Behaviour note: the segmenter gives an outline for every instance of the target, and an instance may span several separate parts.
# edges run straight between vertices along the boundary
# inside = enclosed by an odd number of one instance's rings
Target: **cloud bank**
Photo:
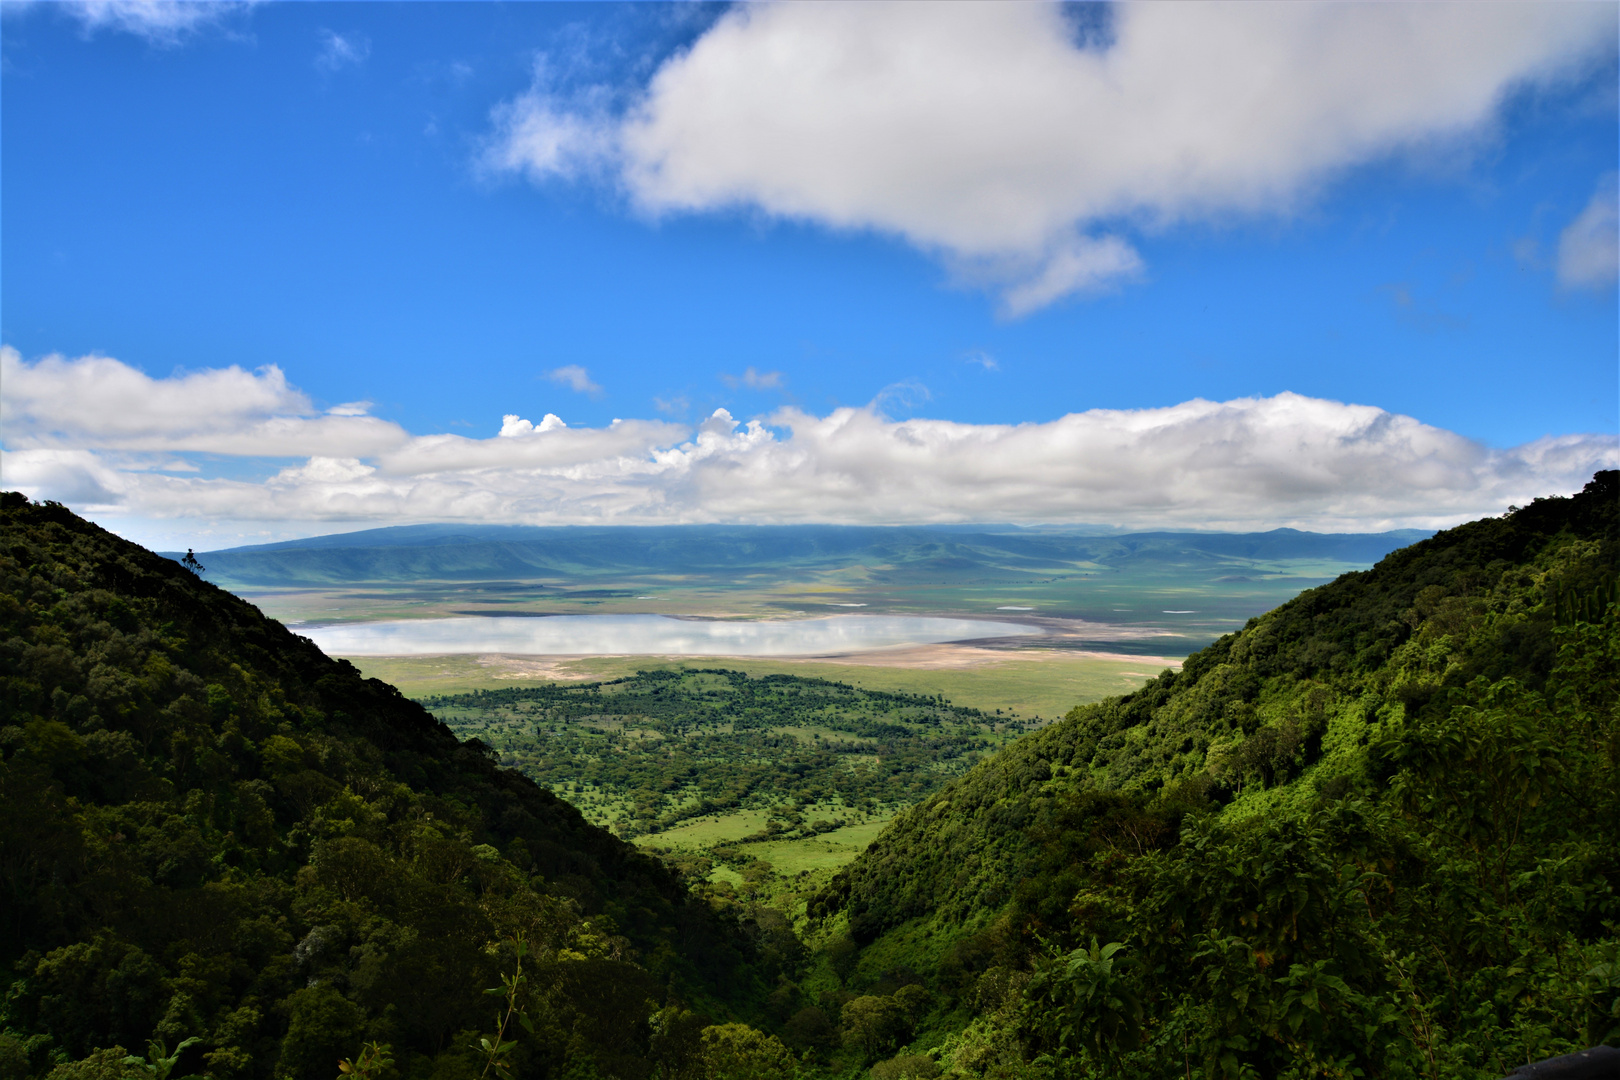
[[[943,259],[962,280],[994,288],[1012,315],[1140,276],[1146,267],[1126,233],[1227,216],[1288,214],[1337,172],[1393,154],[1480,138],[1513,90],[1570,77],[1613,48],[1616,12],[1600,4],[1128,4],[1109,7],[957,2],[945,4],[744,4],[732,9],[687,50],[665,61],[626,109],[602,104],[625,96],[605,86],[562,92],[543,62],[529,91],[497,108],[486,165],[541,181],[604,174],[649,216],[740,209],[837,228],[893,234]]]
[[[413,434],[373,417],[318,414],[278,370],[225,368],[154,379],[114,359],[49,357],[32,364],[3,349],[5,447],[0,464],[4,485],[88,511],[144,521],[273,522],[312,534],[350,526],[465,519],[529,524],[727,522],[789,523],[1092,522],[1144,527],[1371,529],[1442,526],[1544,495],[1578,490],[1597,468],[1620,467],[1620,444],[1610,435],[1563,435],[1502,450],[1379,408],[1285,394],[1220,402],[1195,400],[1164,408],[1075,412],[1044,423],[985,425],[926,419],[890,420],[874,406],[837,409],[821,417],[791,407],[743,424],[721,409],[696,427],[652,420],[621,420],[603,428],[573,428],[549,413],[539,423],[508,413],[488,438]],[[258,480],[207,474],[175,454],[200,449],[215,454],[301,458]]]
[[[71,360],[54,354],[30,365],[12,347],[0,347],[0,424],[7,450],[112,450],[150,452],[190,451],[243,456],[290,456],[317,453],[375,454],[402,445],[410,436],[399,426],[363,414],[366,402],[344,403],[321,414],[305,394],[289,385],[282,370],[272,365],[251,373],[235,366],[154,378],[113,358],[92,355]]]

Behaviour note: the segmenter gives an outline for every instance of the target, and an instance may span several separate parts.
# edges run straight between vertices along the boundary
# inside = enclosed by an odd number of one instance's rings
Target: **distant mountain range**
[[[1224,571],[1239,574],[1249,565],[1299,562],[1370,565],[1390,552],[1432,535],[1417,529],[1365,534],[1319,534],[1284,528],[1261,533],[1148,532],[1105,535],[1003,526],[738,526],[734,525],[553,527],[440,525],[390,527],[201,553],[211,581],[252,586],[313,586],[338,583],[563,578],[574,580],[654,573],[733,579],[740,573],[790,569],[813,572],[853,566],[867,567],[872,581],[898,583],[925,578],[1035,580],[1058,574],[1168,564],[1216,575]]]

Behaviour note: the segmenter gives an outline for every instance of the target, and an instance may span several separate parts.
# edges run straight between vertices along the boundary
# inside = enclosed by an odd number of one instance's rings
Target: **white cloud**
[[[578,480],[599,469],[638,469],[657,448],[678,442],[688,430],[684,426],[649,420],[617,421],[605,428],[570,428],[549,414],[541,425],[523,429],[515,416],[503,422],[501,434],[491,439],[472,439],[455,435],[434,435],[415,438],[399,448],[376,456],[381,476],[418,477],[488,470],[565,470]]]
[[[236,367],[198,371],[156,379],[116,359],[94,355],[71,359],[55,354],[30,364],[12,347],[0,345],[0,418],[8,448],[92,448],[132,451],[191,451],[260,456],[300,456],[309,454],[370,455],[401,444],[409,437],[399,426],[363,414],[364,403],[348,403],[320,416],[306,395],[289,385],[282,370],[272,364],[252,372]]]
[[[133,34],[157,45],[175,45],[187,37],[250,7],[254,0],[242,2],[214,2],[210,0],[70,0],[52,7],[77,19],[88,32],[109,29]]]
[[[579,365],[566,365],[547,372],[546,377],[556,383],[567,386],[575,392],[587,394],[594,397],[602,394],[602,387],[590,379],[587,369]]]
[[[303,466],[284,468],[267,482],[271,485],[287,487],[311,484],[339,484],[359,481],[375,474],[377,470],[354,458],[337,458],[313,456]]]
[[[614,156],[614,139],[607,116],[599,110],[582,109],[580,101],[565,103],[556,99],[548,89],[549,77],[544,63],[537,67],[533,89],[495,108],[491,116],[495,132],[485,145],[480,165],[491,172],[521,172],[537,184],[555,178],[569,179],[605,166]]]
[[[1601,4],[1126,4],[1103,10],[1110,32],[1080,41],[1060,4],[747,4],[734,7],[688,49],[665,61],[629,109],[610,112],[611,92],[560,97],[542,70],[530,91],[497,109],[488,165],[543,180],[611,168],[633,203],[650,216],[743,208],[837,228],[886,232],[939,255],[963,280],[997,288],[1010,315],[1138,276],[1143,264],[1124,232],[1213,217],[1289,213],[1338,171],[1400,152],[1479,138],[1514,87],[1567,77],[1614,44],[1616,11]]]
[[[498,434],[502,437],[516,437],[536,433],[541,433],[567,427],[566,423],[554,414],[546,413],[538,426],[516,414],[504,414],[502,425]]]
[[[329,72],[335,72],[347,66],[359,66],[369,58],[371,47],[370,39],[360,34],[342,35],[330,30],[324,29],[319,32],[320,48],[315,61],[317,67]]]
[[[1025,315],[1070,294],[1097,292],[1142,276],[1144,264],[1132,245],[1116,236],[1092,237],[1074,236],[1065,238],[1032,260],[1027,271],[1007,270],[1007,264],[1026,260],[992,260],[975,272],[980,276],[988,274],[1009,281],[1003,293],[1003,312],[1014,317]]]
[[[7,450],[0,457],[0,485],[87,509],[118,505],[122,495],[130,486],[118,470],[100,460],[96,454],[87,450],[43,449],[26,449],[21,451]]]
[[[759,372],[754,366],[748,366],[742,375],[721,374],[720,378],[727,386],[735,388],[741,386],[751,389],[761,390],[768,389],[780,389],[783,383],[784,375],[778,371]]]
[[[722,408],[696,427],[630,418],[599,428],[574,428],[549,413],[537,424],[510,413],[489,438],[412,436],[388,424],[389,439],[375,438],[375,418],[312,416],[307,399],[274,368],[251,373],[231,368],[152,380],[104,356],[25,365],[11,349],[4,353],[5,450],[0,465],[4,485],[129,522],[192,522],[191,534],[246,535],[303,523],[311,533],[352,525],[441,520],[542,523],[803,522],[1091,522],[1146,527],[1370,529],[1443,525],[1581,487],[1596,469],[1620,467],[1620,447],[1613,435],[1566,435],[1499,450],[1383,409],[1287,394],[1222,402],[1194,400],[1162,409],[1080,411],[1043,424],[990,425],[884,417],[880,402],[818,416],[791,408],[742,424]],[[201,472],[174,474],[172,453],[206,444],[227,455],[295,454],[306,460],[258,481]],[[322,432],[321,424],[347,425],[329,437],[267,442],[255,430]],[[113,379],[107,401],[122,395],[122,415],[108,410],[86,373]],[[232,422],[249,434],[234,444],[220,434]]]
[[[1588,205],[1560,234],[1557,259],[1557,273],[1560,284],[1568,288],[1613,289],[1620,274],[1620,184],[1615,173],[1609,173],[1600,180]]]

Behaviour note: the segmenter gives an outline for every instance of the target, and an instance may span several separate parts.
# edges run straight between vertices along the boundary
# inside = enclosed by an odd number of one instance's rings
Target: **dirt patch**
[[[493,678],[500,679],[549,681],[583,681],[600,677],[590,672],[578,670],[579,657],[524,656],[503,654],[488,654],[477,656],[475,663]]]

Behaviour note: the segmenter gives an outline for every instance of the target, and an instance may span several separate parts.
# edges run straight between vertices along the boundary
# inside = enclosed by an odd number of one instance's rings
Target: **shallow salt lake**
[[[332,656],[394,656],[490,653],[545,655],[595,655],[634,654],[756,657],[829,655],[893,647],[1039,634],[1037,627],[1009,622],[914,616],[843,615],[820,618],[764,621],[717,621],[674,618],[650,614],[623,615],[565,615],[541,617],[477,617],[384,621],[340,625],[294,627]]]

